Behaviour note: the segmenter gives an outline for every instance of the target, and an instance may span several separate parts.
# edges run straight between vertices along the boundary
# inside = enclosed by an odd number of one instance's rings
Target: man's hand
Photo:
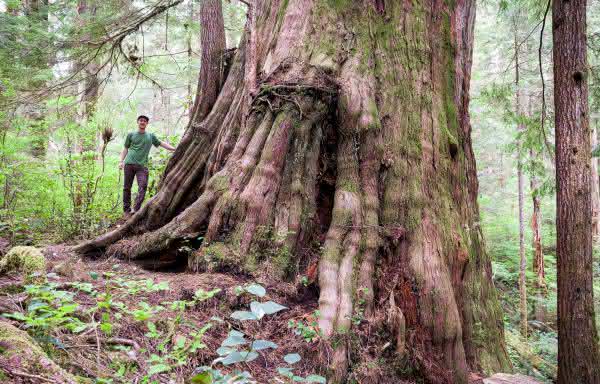
[[[122,150],[120,158],[119,169],[123,169],[124,167],[124,162],[128,152],[128,148],[126,147]]]

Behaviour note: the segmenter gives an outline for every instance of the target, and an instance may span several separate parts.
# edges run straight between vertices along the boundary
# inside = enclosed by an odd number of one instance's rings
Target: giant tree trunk
[[[554,91],[556,142],[557,216],[558,327],[558,384],[600,384],[600,354],[595,320],[593,295],[591,203],[590,156],[591,151],[588,102],[586,26],[586,0],[553,1],[553,27]]]
[[[75,248],[83,254],[107,249],[109,253],[132,259],[158,261],[187,256],[192,269],[204,269],[206,260],[217,255],[220,261],[249,270],[258,263],[286,278],[301,273],[319,258],[320,326],[325,338],[336,340],[330,362],[332,382],[340,382],[360,361],[352,361],[358,345],[347,342],[352,315],[364,312],[366,320],[386,335],[382,344],[367,349],[374,360],[381,358],[381,346],[389,340],[398,352],[389,359],[398,359],[405,353],[421,364],[425,376],[434,383],[466,383],[468,370],[499,370],[510,366],[503,340],[502,318],[492,281],[490,260],[484,249],[478,217],[476,167],[471,145],[468,103],[475,2],[395,2],[373,1],[274,0],[254,2],[254,25],[238,50],[221,92],[210,112],[193,133],[186,133],[165,175],[160,192],[122,227]],[[200,248],[188,256],[176,252],[185,240]],[[252,87],[258,90],[249,109],[244,106]],[[244,76],[257,72],[256,84]]]

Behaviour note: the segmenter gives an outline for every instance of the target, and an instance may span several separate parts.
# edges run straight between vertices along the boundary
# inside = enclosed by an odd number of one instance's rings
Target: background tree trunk
[[[586,0],[553,1],[553,28],[554,92],[556,139],[557,219],[557,247],[559,348],[558,353],[558,383],[591,384],[600,384],[600,357],[593,302],[591,194],[590,155],[590,136],[587,81]]]
[[[44,101],[34,100],[25,106],[24,115],[29,121],[30,127],[29,127],[32,138],[30,150],[31,155],[39,159],[44,159],[46,155],[49,137],[49,133],[46,120],[47,110]],[[48,27],[48,0],[28,0],[24,1],[25,13],[29,20],[30,30],[29,32],[33,34],[39,34],[41,30],[47,33]],[[38,72],[29,83],[28,87],[33,90],[43,89],[46,85],[44,78],[50,72],[49,63],[49,59],[46,53],[40,52],[34,52],[30,55],[31,61],[28,66]]]
[[[84,253],[107,249],[107,253],[158,265],[187,257],[191,269],[205,269],[216,260],[228,269],[259,273],[292,278],[318,263],[320,329],[333,348],[329,362],[331,382],[342,382],[348,373],[360,382],[360,365],[383,358],[400,363],[407,356],[431,383],[466,383],[469,370],[497,371],[510,366],[503,340],[502,317],[492,280],[491,263],[484,249],[479,221],[475,161],[471,146],[468,99],[475,9],[472,1],[418,3],[373,1],[337,2],[311,0],[275,1],[254,3],[253,39],[244,37],[217,100],[193,134],[186,133],[165,175],[160,192],[122,227],[74,248]],[[246,79],[248,61],[257,68],[257,85]],[[348,331],[353,325],[366,331],[351,345]],[[177,251],[184,242],[198,248],[190,255]],[[256,93],[246,117],[244,104],[255,85]],[[397,352],[387,356],[381,347],[390,341]],[[247,58],[247,41],[256,56]]]
[[[194,18],[194,0],[190,0],[188,3],[188,19],[185,24],[186,32],[186,43],[188,63],[188,74],[189,78],[188,82],[187,87],[189,106],[189,114],[190,120],[193,115],[193,108],[194,110],[192,83],[193,83],[191,73],[192,75],[192,59],[193,55],[192,42],[193,30],[192,25]]]
[[[99,83],[97,74],[98,68],[97,64],[93,60],[89,63],[76,63],[77,69],[82,71],[83,80],[80,85],[81,88],[79,92],[81,110],[79,112],[79,123],[83,123],[87,122],[93,117],[98,99],[99,95]],[[96,14],[96,4],[88,4],[89,0],[78,0],[77,10],[79,18],[79,24],[83,30],[88,27],[86,19],[94,18]],[[95,149],[95,142],[91,145],[83,145],[89,148]],[[88,35],[86,38],[90,38]]]
[[[600,238],[600,179],[598,171],[598,158],[591,158],[591,183],[592,205],[592,233],[594,242],[597,243]],[[597,119],[591,118],[591,148],[594,149],[598,144]]]
[[[546,322],[546,308],[544,300],[546,293],[547,286],[546,285],[544,260],[541,233],[541,225],[542,221],[541,210],[541,197],[539,193],[539,183],[536,176],[532,174],[530,180],[530,184],[533,210],[531,220],[531,225],[533,237],[532,243],[533,253],[533,271],[536,276],[536,287],[535,312],[535,319],[542,322]],[[533,149],[530,153],[530,157],[534,159],[539,155]]]
[[[202,0],[200,8],[200,23],[201,31],[200,36],[202,53],[201,56],[201,70],[199,78],[195,101],[192,111],[192,121],[201,122],[206,117],[212,108],[218,96],[223,83],[224,71],[224,54],[226,47],[224,24],[221,0]]]
[[[93,59],[90,63],[80,62],[75,63],[74,69],[78,75],[82,78],[78,85],[79,110],[77,114],[77,122],[80,126],[88,124],[93,117],[98,99],[99,95],[99,83],[97,73],[98,67]],[[83,177],[75,181],[73,200],[73,206],[75,222],[81,227],[87,219],[86,207],[89,207],[91,197],[90,193],[93,188],[94,179]],[[85,133],[78,138],[76,145],[77,156],[73,166],[80,169],[86,164],[93,168],[93,164],[95,160],[96,138],[95,134],[87,135]],[[78,24],[83,32],[87,27],[87,20],[94,17],[96,12],[96,6],[88,4],[88,0],[78,0],[77,6]],[[89,34],[85,34],[85,38],[90,38]]]
[[[517,169],[518,203],[519,235],[519,254],[520,266],[519,271],[520,317],[520,328],[522,336],[527,339],[528,329],[526,278],[526,273],[527,263],[525,249],[525,243],[524,200],[524,187],[523,164],[523,159],[521,138],[517,138]],[[518,28],[519,24],[518,13],[513,15],[514,41],[515,71],[515,111],[518,121],[517,134],[523,133],[525,127],[521,120],[523,116],[520,83],[520,60],[518,34]]]

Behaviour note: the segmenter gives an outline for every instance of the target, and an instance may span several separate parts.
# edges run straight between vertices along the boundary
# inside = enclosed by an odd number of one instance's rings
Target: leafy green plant
[[[251,284],[248,284],[244,286],[236,286],[234,289],[235,294],[238,296],[248,293],[246,294],[254,295],[259,297],[263,297],[267,294],[265,288],[258,284],[254,283]]]
[[[175,338],[175,340],[170,349],[165,348],[166,343],[162,344],[163,354],[151,354],[147,362],[148,366],[147,375],[149,377],[159,373],[167,372],[184,365],[187,364],[189,357],[197,352],[198,349],[206,348],[206,345],[201,341],[204,335],[212,326],[211,322],[198,329],[194,326],[195,330],[189,334],[190,338],[182,335]]]
[[[164,307],[160,305],[153,306],[143,301],[139,303],[139,308],[132,312],[133,317],[138,321],[145,321],[164,310]]]
[[[322,376],[313,374],[305,377],[295,375],[291,366],[301,361],[301,356],[296,353],[292,353],[284,356],[283,358],[288,366],[284,367],[277,367],[278,372],[282,377],[287,378],[289,382],[312,383],[326,383],[326,379]]]
[[[16,312],[8,314],[3,314],[4,317],[12,318],[23,322],[26,328],[30,329],[35,335],[42,336],[47,336],[51,330],[60,327],[75,333],[79,333],[87,329],[88,325],[75,315],[80,305],[73,301],[74,293],[57,289],[58,285],[55,283],[48,283],[36,285],[27,285],[24,290],[28,297],[28,303],[24,313]]]
[[[190,378],[192,383],[211,384],[232,384],[253,383],[250,373],[237,371],[232,374],[225,374],[214,365],[221,364],[227,367],[242,363],[248,363],[258,358],[260,350],[276,350],[279,346],[270,340],[256,339],[232,328],[217,350],[219,357],[215,359],[210,367],[206,366],[198,369],[199,373]],[[262,302],[252,301],[250,305],[249,311],[235,311],[230,316],[233,320],[242,321],[260,321],[267,315],[271,315],[288,308],[273,301]],[[311,375],[304,377],[294,375],[290,367],[277,368],[282,379],[295,382],[316,383],[326,383],[325,377],[317,375]],[[250,284],[243,287],[239,286],[235,288],[236,294],[240,295],[246,293],[259,297],[265,297],[266,291],[260,284]],[[284,361],[290,365],[297,363],[302,358],[297,354],[289,354],[284,356]]]
[[[305,342],[312,343],[320,338],[320,333],[318,329],[318,325],[316,320],[312,320],[308,322],[301,320],[289,320],[288,324],[288,328],[291,328],[295,334],[303,338]]]
[[[167,281],[163,281],[158,283],[154,282],[152,279],[130,280],[119,277],[110,282],[115,286],[127,292],[128,294],[133,295],[140,293],[149,293],[169,290],[169,285]]]

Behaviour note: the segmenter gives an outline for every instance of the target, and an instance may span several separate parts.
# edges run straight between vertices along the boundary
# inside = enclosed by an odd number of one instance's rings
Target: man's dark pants
[[[138,193],[135,202],[134,211],[138,211],[140,209],[144,199],[148,182],[148,168],[141,165],[135,164],[125,164],[124,169],[124,179],[123,202],[124,213],[129,213],[131,210],[131,189],[133,184],[134,176],[137,180],[138,186]]]

